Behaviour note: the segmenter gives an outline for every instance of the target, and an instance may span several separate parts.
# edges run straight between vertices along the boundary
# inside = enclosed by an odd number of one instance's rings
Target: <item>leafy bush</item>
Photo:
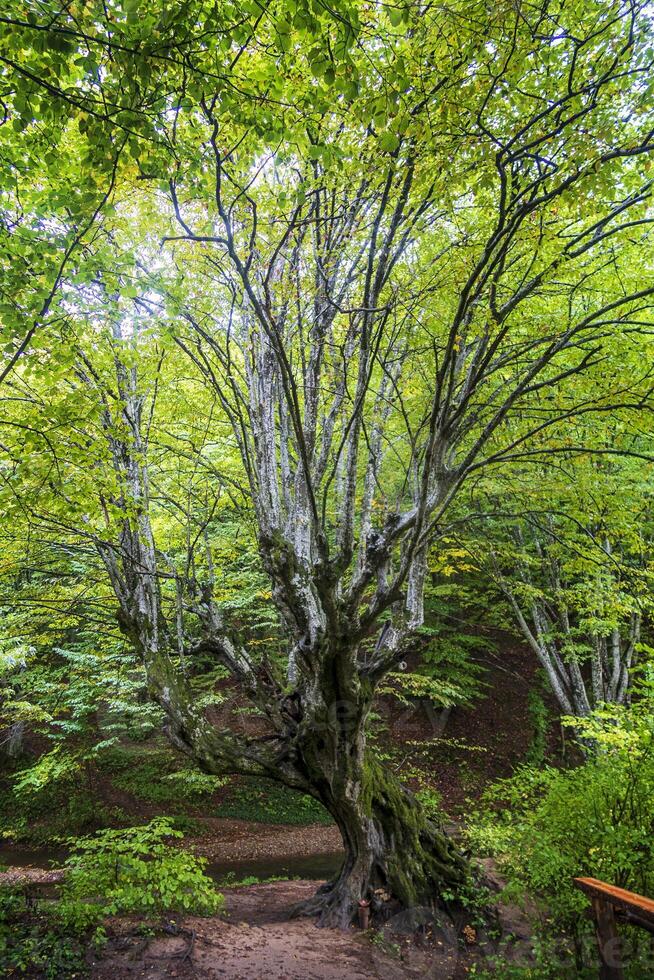
[[[424,787],[416,791],[415,795],[428,816],[438,822],[442,820],[443,805],[442,796],[434,787]]]
[[[67,862],[67,874],[55,915],[65,926],[82,929],[98,923],[107,915],[138,913],[155,916],[172,911],[183,911],[203,915],[215,914],[223,910],[224,899],[203,871],[206,861],[170,845],[168,840],[182,838],[183,834],[173,828],[169,820],[159,817],[146,825],[122,830],[104,830],[86,839],[70,841],[74,852]]]
[[[110,748],[99,761],[100,768],[109,774],[114,785],[118,788],[140,799],[158,803],[177,803],[180,795],[175,785],[163,780],[174,771],[175,759],[172,752],[166,749],[137,750],[117,748]]]
[[[585,763],[572,770],[521,768],[513,778],[496,783],[484,796],[485,810],[471,819],[467,832],[472,851],[495,855],[509,880],[510,891],[525,891],[540,901],[547,915],[549,937],[569,936],[580,958],[591,946],[592,921],[586,915],[589,900],[573,885],[574,876],[591,876],[646,895],[654,895],[654,722],[644,701],[637,709],[601,711],[588,720],[574,722],[587,749],[593,747]],[[625,933],[635,977],[643,976],[638,958],[643,939],[635,929]]]
[[[205,799],[228,782],[228,777],[220,777],[202,772],[197,769],[181,769],[173,772],[164,777],[165,781],[171,786],[173,791],[182,796],[183,800],[201,800]]]
[[[14,793],[20,801],[27,800],[34,795],[50,788],[56,791],[62,787],[66,789],[75,784],[79,777],[81,770],[81,764],[77,757],[69,753],[63,752],[57,748],[40,757],[35,764],[18,772],[14,781]]]
[[[168,818],[173,829],[181,832],[186,836],[202,836],[207,830],[206,826],[201,819],[183,814],[175,814]]]
[[[0,976],[6,977],[27,975],[45,980],[66,980],[86,975],[83,943],[52,922],[42,913],[27,909],[23,897],[18,891],[2,888],[0,892]]]
[[[32,766],[24,766],[13,774],[0,790],[0,836],[36,845],[58,840],[63,836],[88,832],[94,828],[123,820],[125,815],[117,807],[109,807],[100,800],[94,790],[94,769],[77,755],[59,747],[39,758]]]
[[[108,751],[101,763],[103,769],[111,772],[114,785],[140,799],[179,808],[185,804],[205,801],[219,788],[225,784],[226,779],[203,773],[195,769],[178,769],[178,759],[170,749],[144,750],[133,751],[114,748]]]

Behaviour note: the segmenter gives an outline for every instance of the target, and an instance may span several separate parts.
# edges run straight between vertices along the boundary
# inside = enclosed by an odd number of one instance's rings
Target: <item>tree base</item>
[[[322,759],[317,767],[315,754],[312,761],[321,778],[316,780],[322,792],[316,794],[334,818],[342,835],[345,852],[344,864],[336,878],[322,886],[311,899],[299,904],[293,911],[294,916],[315,916],[319,926],[346,929],[356,919],[361,901],[368,905],[372,922],[407,909],[424,908],[445,909],[456,895],[470,880],[470,870],[467,861],[444,831],[418,801],[387,768],[373,758],[350,768],[343,761],[337,766]],[[308,770],[310,756],[304,757]],[[338,758],[348,760],[342,752]]]
[[[376,838],[383,848],[358,855],[354,861],[348,854],[341,871],[335,879],[320,886],[312,897],[296,905],[291,912],[291,917],[315,917],[317,926],[325,928],[348,929],[357,919],[361,900],[368,903],[371,925],[379,924],[400,911],[412,908],[452,909],[456,904],[456,894],[470,879],[468,865],[443,832],[429,825],[423,828],[418,841],[413,841],[411,851],[396,850],[392,848],[383,849],[384,839]]]
[[[316,925],[321,928],[332,928],[346,930],[352,924],[355,913],[355,905],[350,890],[343,887],[339,879],[320,886],[312,897],[295,905],[291,911],[291,918],[316,917]]]

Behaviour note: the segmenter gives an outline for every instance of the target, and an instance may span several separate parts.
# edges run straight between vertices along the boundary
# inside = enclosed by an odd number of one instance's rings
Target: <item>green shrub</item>
[[[86,839],[70,841],[75,853],[66,861],[67,871],[61,899],[56,908],[56,917],[66,926],[83,929],[98,923],[107,915],[138,913],[155,916],[174,911],[205,915],[216,914],[224,909],[224,899],[203,871],[206,861],[169,844],[168,840],[182,838],[183,834],[173,828],[170,821],[164,818],[157,818],[146,825],[122,830],[104,830]]]
[[[593,948],[587,898],[573,885],[574,876],[591,876],[646,895],[654,895],[654,735],[651,717],[643,703],[638,710],[601,712],[589,720],[575,724],[587,750],[592,749],[585,763],[571,770],[521,768],[513,778],[496,783],[484,796],[485,809],[472,817],[466,834],[472,851],[494,855],[507,876],[511,892],[524,891],[539,900],[547,917],[549,939],[569,936],[580,958]],[[642,934],[632,928],[624,933],[634,977],[644,976],[638,957],[646,945]]]
[[[442,795],[434,788],[430,786],[424,787],[416,791],[415,795],[428,817],[440,822],[442,818],[443,806]]]
[[[216,790],[225,784],[226,779],[203,773],[196,769],[178,769],[179,759],[170,750],[121,750],[113,749],[102,762],[103,770],[111,772],[114,785],[139,799],[168,806],[176,809],[190,803],[206,802]]]
[[[114,823],[124,818],[122,811],[103,803],[94,791],[95,770],[73,753],[57,748],[42,756],[30,766],[24,766],[16,771],[0,793],[0,836],[35,845],[45,844],[71,834],[87,833],[96,827]]]
[[[43,755],[32,766],[19,770],[14,779],[14,793],[18,800],[23,803],[27,802],[45,791],[58,792],[66,792],[79,781],[82,771],[81,761],[73,754],[56,748],[48,753]]]
[[[180,832],[185,836],[201,836],[207,832],[207,826],[203,823],[201,819],[183,814],[175,814],[168,818],[173,829]]]
[[[72,980],[86,975],[83,942],[77,937],[69,935],[62,927],[55,924],[42,913],[27,909],[24,898],[18,891],[2,888],[0,892],[0,976],[7,977],[27,975],[47,980]]]

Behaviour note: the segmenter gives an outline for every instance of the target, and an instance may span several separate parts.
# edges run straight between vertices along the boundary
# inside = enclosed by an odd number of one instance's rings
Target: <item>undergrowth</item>
[[[215,815],[222,817],[227,817],[264,823],[294,825],[299,826],[317,823],[329,826],[333,821],[331,817],[321,804],[311,797],[267,781],[243,778],[229,790]]]

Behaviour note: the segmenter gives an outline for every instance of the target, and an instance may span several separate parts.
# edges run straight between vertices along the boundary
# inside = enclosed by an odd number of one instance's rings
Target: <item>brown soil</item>
[[[324,980],[411,980],[428,977],[438,980],[465,976],[465,955],[461,956],[456,947],[434,960],[432,953],[407,942],[398,948],[397,944],[387,950],[371,942],[370,935],[354,928],[347,932],[317,928],[311,919],[288,920],[293,905],[311,895],[315,888],[315,882],[296,881],[264,884],[227,891],[227,915],[225,919],[189,917],[169,925],[170,933],[148,939],[138,934],[134,921],[120,920],[112,925],[109,941],[101,956],[88,959],[93,980],[127,980],[131,978],[195,980]]]
[[[165,980],[170,977],[185,980],[228,978],[232,980],[416,980],[464,980],[475,964],[490,965],[497,955],[527,964],[532,961],[530,920],[536,911],[498,903],[496,924],[503,939],[501,944],[464,918],[454,922],[445,918],[443,929],[420,931],[415,920],[401,913],[376,930],[365,932],[353,926],[346,932],[316,928],[314,920],[290,918],[294,906],[312,895],[318,883],[313,881],[283,881],[225,889],[226,914],[212,917],[172,916],[165,921],[146,921],[141,915],[106,920],[107,943],[100,952],[89,949],[86,958],[91,980]],[[22,886],[33,901],[40,893],[33,886],[59,883],[61,873],[30,869],[2,874],[2,883]],[[489,888],[499,891],[504,884],[491,860],[480,862]]]
[[[537,664],[530,650],[508,634],[500,634],[499,650],[480,654],[479,662],[486,672],[484,678],[487,685],[484,694],[469,707],[455,707],[451,711],[443,728],[439,723],[439,714],[428,706],[416,705],[409,708],[385,699],[384,712],[393,744],[400,750],[406,748],[406,759],[415,761],[423,771],[431,771],[431,783],[442,796],[445,808],[452,816],[465,811],[467,800],[478,796],[489,783],[511,774],[517,764],[523,761],[533,742],[534,732],[528,704],[529,692],[537,688]],[[548,741],[548,756],[554,762],[560,747],[560,727],[554,720],[557,714],[554,700],[545,695],[544,699],[552,718]]]

